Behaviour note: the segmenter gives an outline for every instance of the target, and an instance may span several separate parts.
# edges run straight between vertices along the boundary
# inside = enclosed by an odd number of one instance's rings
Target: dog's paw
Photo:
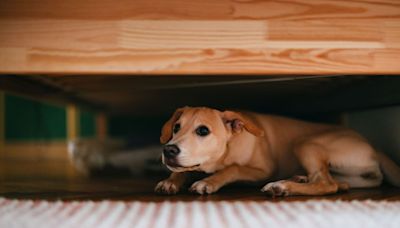
[[[189,190],[189,191],[193,192],[197,192],[197,193],[202,195],[205,194],[210,194],[215,192],[219,189],[215,185],[208,181],[202,180],[201,180],[192,184],[192,185]]]
[[[288,196],[290,193],[288,188],[286,184],[284,183],[287,181],[279,181],[275,182],[272,182],[265,185],[261,190],[261,191],[266,193],[274,197],[277,196]]]
[[[179,190],[179,186],[170,180],[166,179],[167,180],[160,181],[156,186],[154,190],[155,190],[155,192],[163,194],[176,194]]]

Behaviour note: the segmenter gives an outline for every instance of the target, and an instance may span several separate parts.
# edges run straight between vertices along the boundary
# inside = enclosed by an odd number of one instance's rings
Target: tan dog
[[[321,195],[333,193],[350,188],[359,188],[379,186],[383,180],[381,169],[387,180],[396,186],[400,186],[400,168],[384,155],[376,152],[373,148],[364,138],[354,131],[343,127],[321,124],[310,123],[282,117],[252,113],[243,113],[228,111],[223,112],[213,109],[201,107],[197,108],[186,107],[178,109],[162,128],[161,143],[165,145],[162,157],[162,161],[172,172],[169,178],[157,184],[155,190],[162,193],[173,194],[179,191],[186,179],[186,173],[190,171],[202,171],[213,174],[205,179],[195,182],[189,190],[202,194],[215,192],[226,184],[238,181],[254,181],[281,180],[266,184],[261,190],[275,196],[300,195]]]

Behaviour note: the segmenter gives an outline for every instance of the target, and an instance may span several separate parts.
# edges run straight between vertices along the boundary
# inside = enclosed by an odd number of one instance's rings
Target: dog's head
[[[222,112],[211,108],[199,107],[194,108],[190,107],[178,108],[170,119],[163,125],[160,141],[164,146],[162,158],[163,163],[171,170],[175,172],[180,172],[196,170],[201,171],[202,164],[218,161],[222,156],[226,150],[227,145],[229,141],[234,135],[242,133],[244,130],[256,136],[263,136],[263,130],[256,126],[254,122],[240,113],[231,111],[226,111]]]

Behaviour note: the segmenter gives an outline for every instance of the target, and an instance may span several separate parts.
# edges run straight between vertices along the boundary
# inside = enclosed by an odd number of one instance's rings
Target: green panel
[[[95,114],[91,112],[82,110],[80,112],[80,116],[79,120],[80,122],[79,124],[80,128],[79,136],[82,137],[94,137],[96,133],[96,127],[95,118]]]
[[[66,110],[62,107],[41,102],[20,97],[11,95],[5,95],[5,140],[41,140],[66,139]]]

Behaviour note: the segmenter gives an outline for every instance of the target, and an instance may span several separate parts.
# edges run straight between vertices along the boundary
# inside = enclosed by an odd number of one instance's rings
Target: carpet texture
[[[55,202],[23,200],[12,200],[0,198],[0,227],[140,227],[197,227],[201,228],[216,227],[306,227],[364,227],[400,227],[400,202],[372,201],[321,201],[313,200],[302,202],[241,202],[163,202],[159,203],[139,202],[105,201],[97,202],[87,201],[65,202],[59,201]]]

